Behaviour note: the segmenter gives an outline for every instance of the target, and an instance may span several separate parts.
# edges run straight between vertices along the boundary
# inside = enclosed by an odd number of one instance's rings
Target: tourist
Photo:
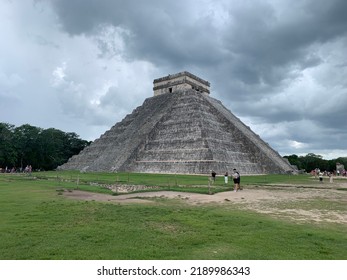
[[[216,173],[213,169],[211,174],[213,182],[215,182],[216,177]]]
[[[226,172],[224,176],[225,183],[227,186],[228,182],[228,172]]]
[[[329,182],[332,183],[333,183],[333,173],[331,172],[329,172]]]
[[[234,192],[237,192],[240,188],[240,175],[238,171],[234,168],[233,171],[232,178],[233,176],[234,188]]]
[[[319,181],[322,182],[323,182],[323,173],[321,172],[319,172]]]

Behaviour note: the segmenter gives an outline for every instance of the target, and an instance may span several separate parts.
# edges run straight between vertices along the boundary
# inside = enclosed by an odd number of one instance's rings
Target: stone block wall
[[[163,94],[192,89],[205,94],[210,94],[210,83],[186,71],[185,72],[181,72],[173,75],[169,75],[165,77],[154,80],[153,85],[154,96]]]

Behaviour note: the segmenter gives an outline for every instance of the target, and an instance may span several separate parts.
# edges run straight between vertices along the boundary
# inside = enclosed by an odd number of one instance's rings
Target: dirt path
[[[305,187],[295,186],[268,186],[262,187],[250,186],[241,191],[237,192],[230,191],[209,195],[181,192],[164,191],[126,194],[115,196],[82,191],[64,192],[64,196],[74,199],[94,201],[101,201],[120,204],[125,203],[156,203],[154,198],[178,199],[193,205],[199,205],[209,203],[228,205],[232,205],[242,209],[248,209],[267,214],[297,221],[328,222],[347,224],[347,191],[336,190],[339,188],[347,188],[347,182],[340,182],[332,184],[324,184],[320,186]]]

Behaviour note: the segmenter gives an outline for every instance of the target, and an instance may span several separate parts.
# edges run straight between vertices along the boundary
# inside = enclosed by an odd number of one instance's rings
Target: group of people
[[[310,174],[315,176],[315,179],[321,172],[321,175],[326,176],[341,176],[346,177],[347,175],[347,170],[343,169],[344,170],[335,170],[331,172],[332,171],[322,171],[318,168],[315,169],[310,172]]]
[[[233,179],[234,187],[234,192],[236,192],[242,189],[240,185],[240,173],[234,167],[231,177]],[[215,182],[217,173],[213,170],[211,172],[211,177],[213,182]],[[229,175],[227,171],[224,176],[224,180],[226,185],[228,184],[228,181]]]
[[[347,176],[347,174],[346,170],[342,170],[342,171],[339,170],[331,172],[327,171],[322,171],[318,168],[315,169],[311,171],[311,174],[314,175],[316,179],[318,177],[320,182],[323,182],[323,178],[325,177],[329,177],[329,182],[332,183],[333,183],[333,177],[338,176]]]
[[[9,168],[7,166],[4,168],[0,167],[0,173],[22,173],[22,172],[31,174],[32,170],[32,166],[31,165],[27,165],[24,169],[22,167],[18,168],[15,167]]]

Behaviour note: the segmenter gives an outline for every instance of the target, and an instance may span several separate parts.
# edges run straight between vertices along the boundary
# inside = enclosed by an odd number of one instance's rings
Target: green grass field
[[[108,184],[116,183],[117,182],[127,184],[160,185],[158,186],[175,186],[180,185],[184,186],[199,185],[208,185],[208,175],[196,175],[162,174],[129,173],[103,173],[99,172],[91,173],[81,173],[77,171],[69,171],[59,172],[51,171],[49,172],[41,172],[35,173],[35,176],[41,179],[77,181],[78,177],[80,182],[96,182]],[[285,175],[261,175],[257,176],[242,176],[242,184],[258,184],[260,185],[278,183],[287,183],[289,182],[298,184],[312,184],[313,181],[310,175],[301,175],[297,176]],[[223,186],[224,184],[224,175],[217,175],[216,185]]]
[[[171,189],[189,190],[193,187],[203,194],[207,189],[208,180],[206,176],[191,176],[173,175],[88,173],[82,174],[74,172],[44,172],[29,176],[0,174],[0,259],[4,260],[59,259],[89,259],[93,260],[102,259],[170,260],[211,259],[258,259],[262,260],[275,259],[318,259],[327,260],[347,259],[347,226],[335,223],[323,223],[319,224],[299,223],[273,218],[267,215],[239,209],[235,204],[226,206],[210,204],[195,206],[177,200],[155,199],[156,203],[148,204],[121,204],[92,201],[80,201],[67,199],[58,191],[63,188],[69,190],[77,188],[92,191],[110,192],[104,188],[90,186],[90,182],[110,184],[116,181],[132,184],[156,185]],[[291,176],[270,175],[242,177],[243,185],[251,184],[256,185],[296,183],[304,185],[316,183],[308,176]],[[219,177],[213,188],[219,191],[225,190],[223,178]],[[79,185],[75,184],[78,177]]]

